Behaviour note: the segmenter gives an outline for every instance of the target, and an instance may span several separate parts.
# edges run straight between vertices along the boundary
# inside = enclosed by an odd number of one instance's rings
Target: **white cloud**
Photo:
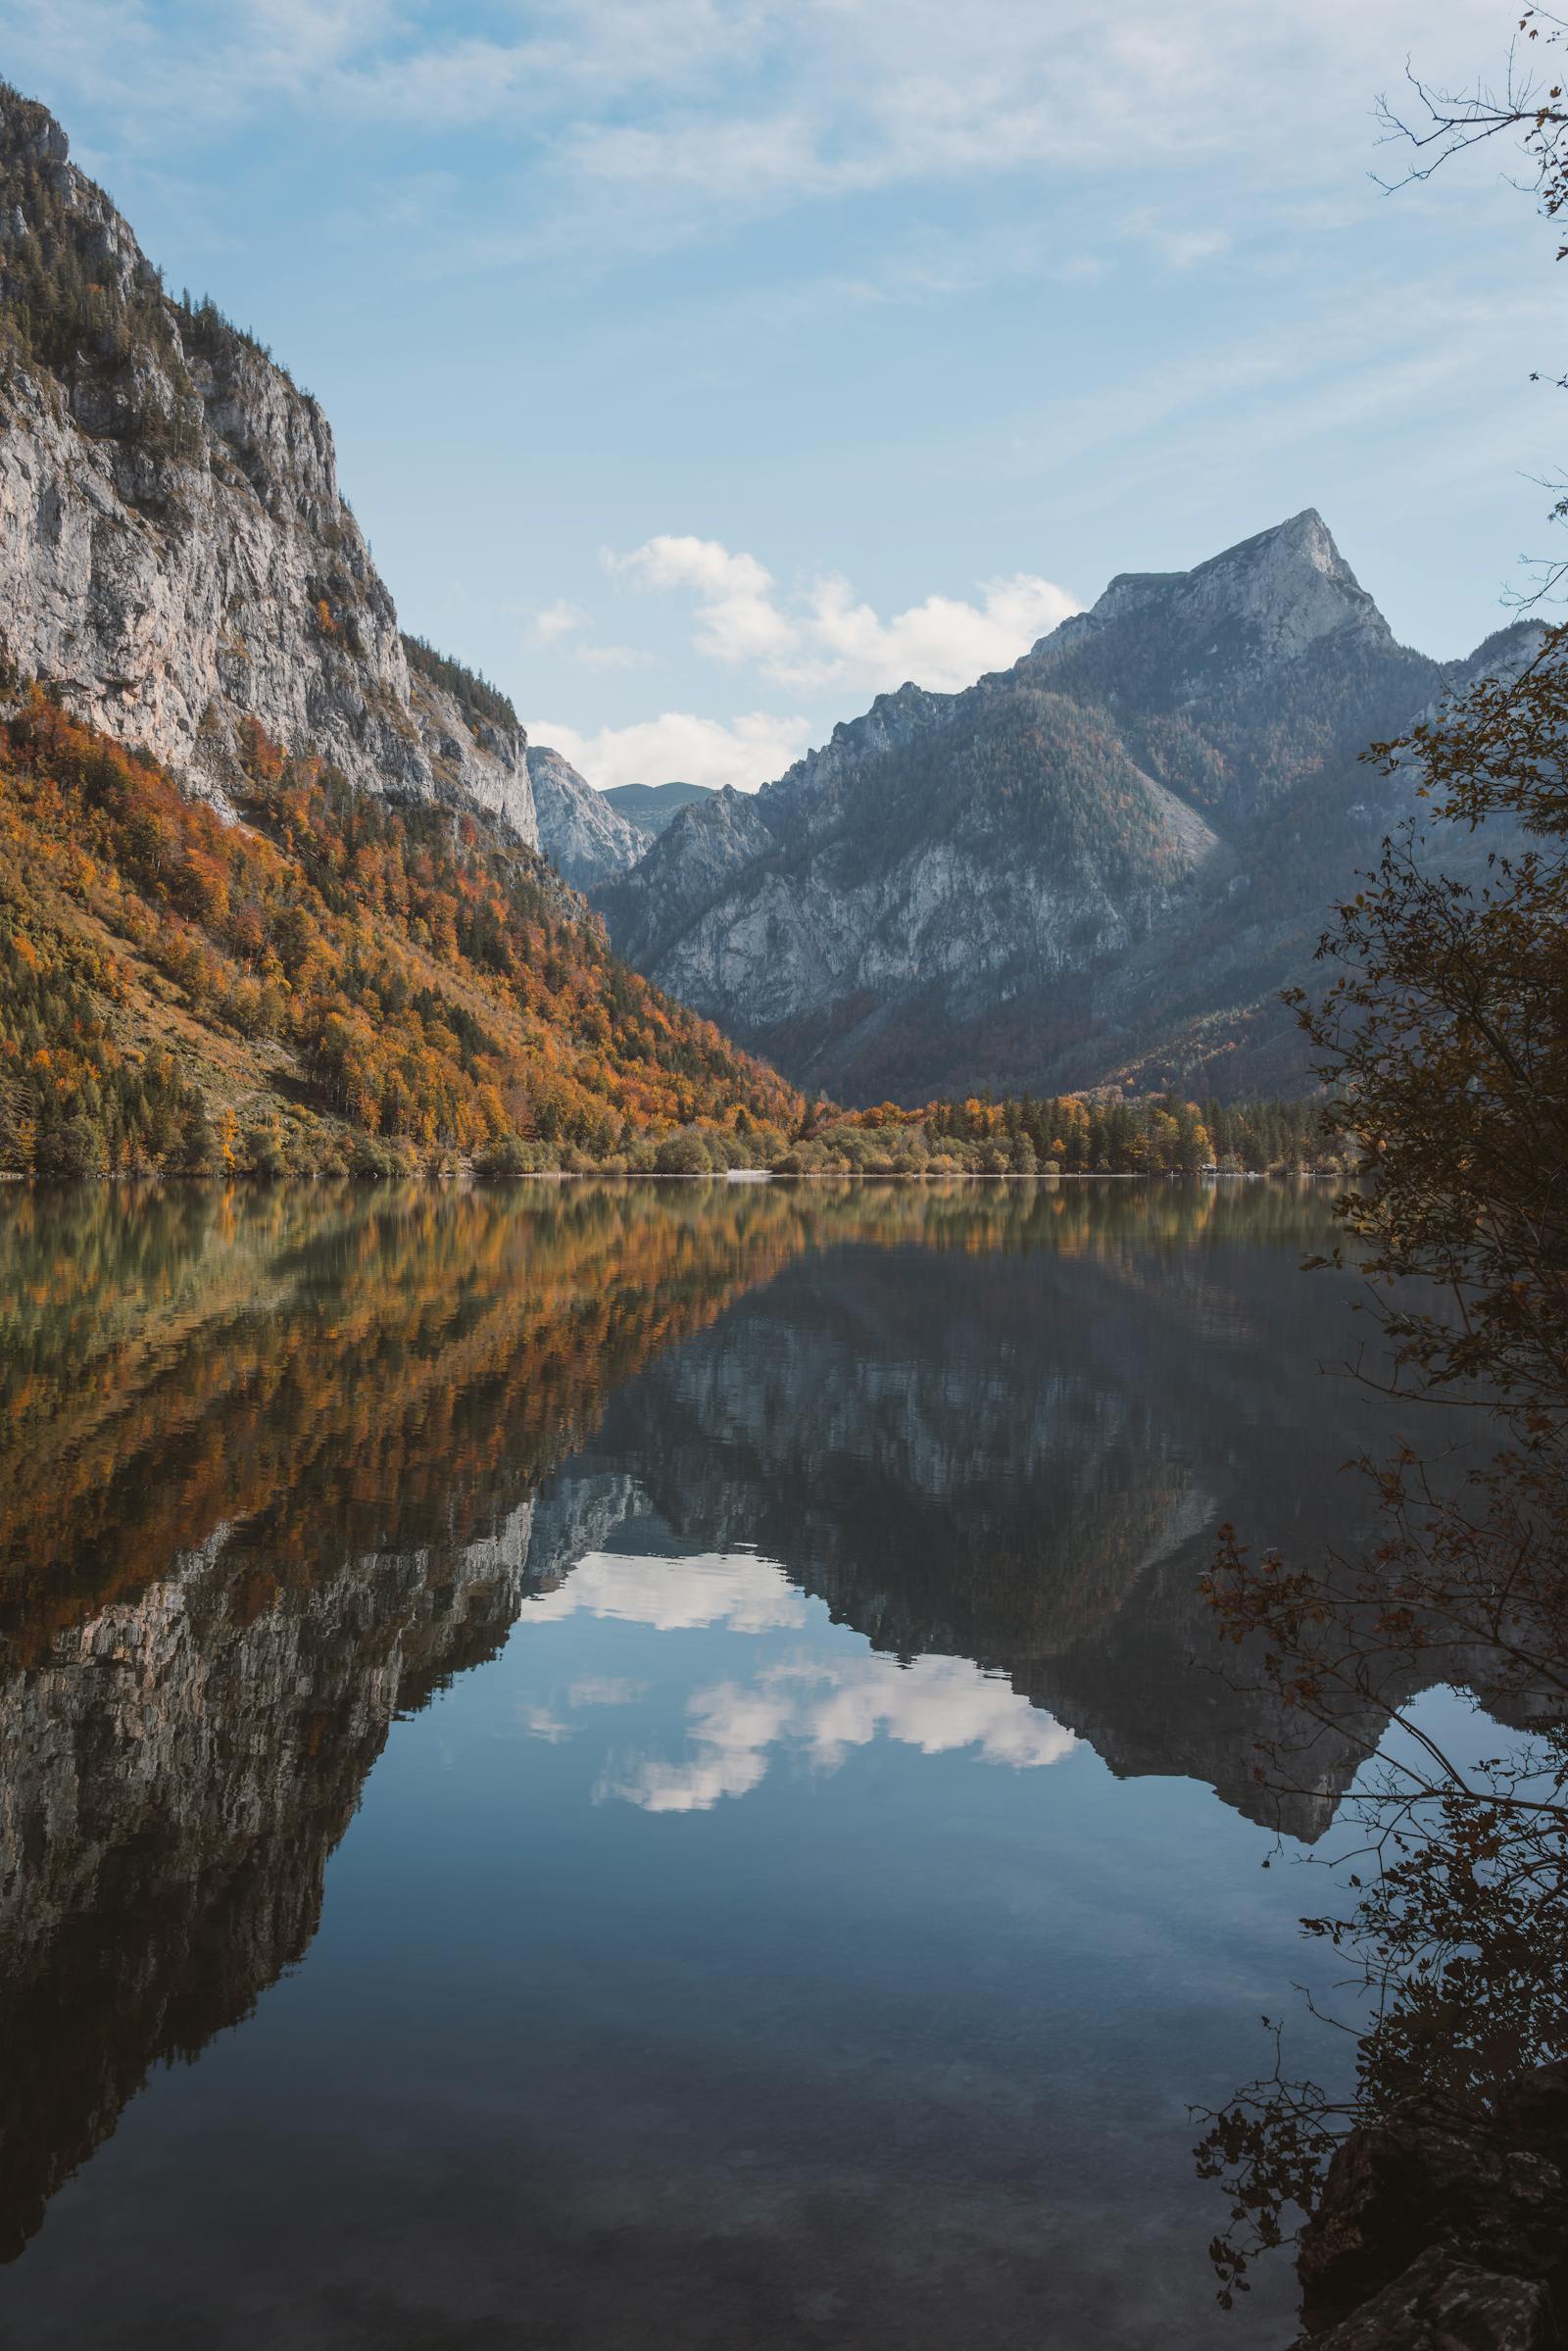
[[[581,606],[564,598],[528,615],[530,637],[537,646],[556,647],[580,637],[580,632],[588,625],[589,615]],[[575,660],[584,666],[609,670],[645,668],[656,664],[656,657],[645,649],[625,645],[576,642],[569,647]]]
[[[795,642],[795,630],[775,606],[773,577],[753,555],[732,553],[718,542],[688,536],[662,535],[624,556],[607,552],[605,562],[612,574],[627,576],[639,584],[658,589],[694,590],[699,627],[695,641],[700,652],[729,662],[759,661],[787,652]]]
[[[528,1735],[551,1743],[560,1743],[572,1736],[572,1727],[557,1716],[548,1706],[539,1704],[524,1704],[518,1706],[517,1715]]]
[[[825,1670],[804,1669],[800,1728],[814,1761],[825,1770],[837,1769],[850,1749],[869,1743],[879,1732],[930,1755],[974,1746],[985,1761],[1034,1769],[1057,1762],[1076,1748],[1075,1735],[1015,1691],[1004,1678],[988,1674],[965,1658],[928,1655],[906,1667],[888,1658],[872,1657]]]
[[[223,8],[153,7],[143,0],[0,0],[10,72],[50,89],[118,107],[124,140],[156,153],[193,119],[211,126],[295,112],[307,122],[394,125],[410,142],[482,127],[518,150],[549,186],[555,221],[585,242],[643,248],[838,197],[912,185],[1078,176],[1102,188],[1125,187],[1134,151],[1141,179],[1159,171],[1169,260],[1179,269],[1214,224],[1186,219],[1185,188],[1213,185],[1244,223],[1346,178],[1368,158],[1370,93],[1398,75],[1406,53],[1439,79],[1483,71],[1506,39],[1506,26],[1473,0],[1322,0],[1309,12],[1260,9],[1254,0],[1132,0],[1110,12],[1093,0],[1021,7],[1011,0],[544,0],[510,37],[503,17],[482,34],[431,0],[231,0]]]
[[[577,631],[585,624],[587,617],[581,607],[563,599],[533,614],[533,633],[537,641],[544,644],[554,643]]]
[[[1080,606],[1067,591],[1038,575],[1023,573],[983,584],[977,603],[935,594],[885,620],[839,577],[821,578],[803,595],[783,601],[772,575],[756,557],[696,537],[662,536],[627,554],[607,556],[611,571],[647,588],[692,591],[696,599],[696,650],[730,664],[756,662],[775,681],[801,693],[837,687],[886,692],[911,680],[933,690],[950,691],[968,685],[984,671],[1008,664]]]
[[[597,645],[587,644],[575,648],[575,659],[587,667],[611,670],[627,670],[644,669],[657,665],[657,657],[645,649],[617,644]]]
[[[794,1748],[819,1771],[835,1772],[851,1752],[882,1735],[931,1755],[974,1747],[982,1760],[1022,1770],[1050,1766],[1072,1752],[1077,1742],[1072,1733],[966,1659],[924,1655],[906,1667],[888,1657],[785,1660],[746,1686],[730,1681],[699,1690],[688,1703],[693,1752],[680,1762],[649,1757],[607,1771],[598,1791],[660,1813],[707,1810],[721,1799],[746,1794],[764,1779],[773,1748]]]
[[[1070,593],[1037,574],[1021,573],[983,584],[975,601],[934,594],[885,619],[837,577],[821,578],[804,592],[786,598],[768,568],[755,555],[691,535],[662,535],[626,554],[606,553],[607,569],[640,589],[688,594],[694,601],[696,650],[729,667],[751,666],[794,695],[874,695],[911,680],[935,691],[954,691],[1009,662],[1079,607]],[[530,739],[553,746],[597,788],[676,780],[752,791],[781,774],[808,746],[812,728],[805,715],[755,710],[726,721],[678,710],[589,734],[562,720],[529,720]],[[649,658],[626,646],[576,647],[580,661],[605,668],[645,666]],[[564,636],[579,616],[573,608],[551,608],[572,616],[554,630]]]
[[[557,749],[595,788],[606,789],[629,782],[660,783],[676,779],[715,788],[730,785],[749,793],[782,773],[808,746],[811,728],[805,716],[751,712],[726,722],[684,711],[666,711],[653,718],[587,734],[560,720],[527,720],[529,741]]]
[[[766,1775],[770,1748],[784,1739],[790,1728],[793,1710],[787,1698],[757,1688],[746,1690],[731,1683],[697,1693],[689,1704],[696,1753],[679,1763],[647,1757],[623,1768],[619,1777],[607,1770],[597,1793],[629,1801],[652,1813],[709,1810],[722,1798],[741,1796],[758,1787]]]
[[[884,622],[868,604],[856,601],[847,583],[833,578],[813,587],[796,638],[801,650],[796,659],[769,665],[781,681],[801,691],[850,684],[875,692],[889,691],[909,680],[936,691],[955,691],[969,684],[986,671],[1006,666],[1081,606],[1067,591],[1037,575],[1021,573],[983,585],[979,603],[934,594]]]
[[[792,1653],[764,1668],[749,1685],[730,1680],[697,1690],[686,1704],[692,1751],[678,1761],[643,1756],[608,1762],[596,1791],[654,1812],[691,1812],[748,1792],[764,1779],[775,1750],[795,1751],[814,1770],[835,1772],[853,1750],[883,1735],[929,1755],[971,1748],[986,1762],[1024,1770],[1061,1761],[1078,1744],[1072,1734],[1012,1690],[1007,1682],[959,1657],[922,1656],[907,1667],[882,1655]],[[521,1621],[563,1621],[579,1614],[647,1626],[661,1632],[724,1631],[764,1637],[801,1632],[808,1624],[808,1603],[777,1563],[746,1551],[675,1559],[590,1552],[556,1589],[529,1598]],[[626,1704],[645,1692],[644,1683],[589,1675],[572,1682],[566,1702],[574,1709]],[[518,1710],[531,1735],[555,1740],[572,1731],[548,1705],[526,1704]]]

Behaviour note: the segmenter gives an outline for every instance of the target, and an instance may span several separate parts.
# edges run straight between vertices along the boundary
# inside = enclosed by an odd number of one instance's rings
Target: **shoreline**
[[[248,1171],[223,1174],[157,1171],[67,1177],[32,1177],[14,1170],[0,1170],[0,1183],[41,1193],[76,1190],[88,1186],[288,1187],[341,1185],[355,1188],[406,1184],[495,1186],[546,1183],[769,1184],[857,1183],[895,1185],[934,1183],[1020,1184],[1047,1187],[1084,1183],[1161,1185],[1278,1183],[1346,1183],[1357,1181],[1353,1171],[1290,1170],[1161,1172],[1127,1170],[1076,1170],[1046,1174],[1009,1170],[990,1172],[963,1169],[888,1171],[812,1169],[783,1172],[751,1168],[695,1172],[616,1169],[540,1169],[495,1174],[463,1169],[369,1175],[347,1172],[270,1175]]]

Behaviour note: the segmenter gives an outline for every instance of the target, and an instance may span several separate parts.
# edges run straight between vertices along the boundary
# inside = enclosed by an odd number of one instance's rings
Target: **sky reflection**
[[[583,1560],[564,1586],[525,1606],[522,1623],[586,1614],[664,1631],[720,1630],[792,1639],[755,1677],[704,1683],[687,1698],[688,1750],[678,1758],[643,1751],[608,1754],[594,1792],[597,1800],[619,1799],[652,1813],[699,1812],[758,1788],[778,1756],[824,1774],[838,1771],[849,1755],[883,1736],[929,1755],[973,1748],[980,1760],[1018,1769],[1041,1768],[1063,1759],[1079,1743],[1071,1733],[1012,1690],[1008,1682],[960,1657],[928,1655],[906,1662],[870,1651],[853,1655],[800,1644],[817,1615],[778,1565],[753,1552],[678,1558],[594,1554]],[[531,1736],[557,1744],[590,1726],[571,1717],[635,1701],[647,1685],[588,1675],[575,1681],[560,1701],[528,1703],[522,1724]]]

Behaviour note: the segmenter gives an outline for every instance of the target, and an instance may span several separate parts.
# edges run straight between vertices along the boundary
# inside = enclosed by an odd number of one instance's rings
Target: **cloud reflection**
[[[572,1737],[572,1726],[558,1717],[549,1706],[525,1703],[517,1708],[518,1718],[528,1736],[554,1743],[559,1743]]]
[[[567,1693],[567,1703],[574,1708],[624,1705],[633,1703],[647,1692],[648,1686],[646,1682],[616,1677],[585,1676],[572,1683]]]
[[[697,1691],[688,1703],[693,1752],[680,1763],[645,1757],[618,1775],[607,1774],[597,1791],[659,1813],[708,1810],[722,1798],[744,1795],[761,1783],[776,1749],[793,1749],[820,1771],[836,1771],[852,1749],[869,1744],[879,1733],[930,1754],[975,1747],[983,1760],[1019,1769],[1043,1767],[1062,1759],[1078,1744],[1072,1733],[965,1659],[927,1655],[905,1667],[892,1658],[870,1655],[857,1658],[792,1658],[762,1673],[750,1686],[728,1681]]]
[[[683,1558],[656,1558],[589,1552],[557,1589],[531,1597],[525,1615],[559,1621],[579,1612],[674,1631],[725,1626],[734,1631],[758,1633],[805,1626],[807,1601],[778,1566],[748,1553],[707,1554]]]
[[[793,1652],[744,1682],[731,1678],[697,1690],[687,1702],[691,1751],[678,1762],[639,1755],[608,1764],[595,1791],[660,1814],[708,1810],[723,1798],[742,1796],[762,1783],[776,1753],[790,1752],[817,1771],[835,1772],[850,1754],[882,1735],[929,1755],[974,1748],[981,1760],[1017,1769],[1041,1768],[1066,1757],[1078,1743],[1073,1735],[996,1677],[961,1657],[921,1656],[906,1667],[886,1655]],[[719,1630],[757,1634],[805,1631],[811,1619],[807,1601],[778,1565],[749,1552],[673,1559],[589,1552],[558,1588],[533,1597],[527,1613],[558,1621],[579,1613],[669,1631]],[[626,1703],[643,1694],[648,1685],[586,1674],[572,1684],[567,1694],[571,1709]],[[532,1709],[528,1727],[545,1739],[570,1735],[552,1711]]]

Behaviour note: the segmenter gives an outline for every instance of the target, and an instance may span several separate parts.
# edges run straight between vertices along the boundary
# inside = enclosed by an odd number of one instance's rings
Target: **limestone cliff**
[[[738,1033],[766,1039],[769,1055],[823,1090],[877,1091],[870,1073],[902,1065],[909,1041],[1035,1002],[1064,974],[1128,950],[1210,863],[1218,845],[1206,822],[1061,698],[1011,676],[950,697],[906,685],[753,799],[728,791],[681,813],[632,872],[597,895],[620,953]]]
[[[527,764],[537,814],[540,847],[561,875],[575,888],[587,893],[636,864],[655,837],[650,829],[629,820],[603,794],[595,790],[561,754],[546,746],[532,745],[527,751]]]
[[[237,729],[252,719],[287,751],[318,755],[368,791],[481,808],[530,847],[538,840],[522,732],[504,706],[488,712],[453,679],[411,664],[392,600],[339,487],[331,429],[318,404],[210,305],[174,301],[111,200],[70,162],[66,135],[45,109],[0,87],[0,654],[12,671],[50,683],[75,714],[155,755],[221,801]]]

